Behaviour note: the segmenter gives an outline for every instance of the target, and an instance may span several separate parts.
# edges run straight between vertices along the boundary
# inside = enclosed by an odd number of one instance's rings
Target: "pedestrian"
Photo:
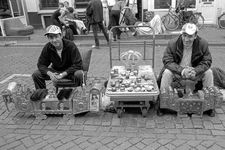
[[[51,25],[47,27],[45,35],[46,35],[49,41],[43,48],[38,60],[37,66],[38,68],[32,75],[32,76],[35,86],[36,89],[46,89],[46,85],[45,80],[50,80],[53,82],[57,82],[61,79],[64,78],[73,80],[80,87],[83,83],[83,70],[82,72],[83,65],[81,56],[79,51],[77,47],[74,42],[64,39],[63,38],[61,30],[58,26],[54,25]]]
[[[198,27],[192,23],[187,23],[182,27],[181,34],[178,39],[170,41],[165,51],[162,59],[164,66],[161,71],[157,80],[157,82],[161,90],[168,89],[172,84],[172,82],[179,82],[183,80],[191,80],[198,84],[194,86],[201,84],[203,87],[214,86],[213,76],[213,72],[210,68],[212,63],[212,58],[211,54],[209,50],[208,43],[205,39],[202,38],[197,35],[198,31]],[[159,108],[158,115],[163,115],[163,113]],[[213,111],[209,113],[214,113]],[[202,86],[197,86],[200,87]],[[196,89],[199,90],[201,89]]]
[[[107,43],[109,42],[109,38],[107,33],[106,30],[105,26],[103,24],[103,8],[101,0],[91,0],[88,5],[86,9],[86,13],[89,19],[89,22],[92,27],[94,37],[95,41],[95,45],[91,46],[94,48],[98,49],[100,48],[99,45],[98,32],[97,34],[98,30],[98,26],[103,33],[107,41]]]
[[[108,3],[107,7],[108,5],[108,11],[109,17],[108,30],[112,29],[111,28],[111,23],[110,16],[112,7],[115,5],[118,0],[107,0],[107,5]]]
[[[124,7],[125,4],[124,1],[119,1],[112,7],[110,15],[110,25],[111,27],[118,26],[119,26],[120,17],[121,11]],[[119,28],[114,28],[113,30],[112,28],[113,36],[113,41],[116,41],[116,39],[120,39],[120,36],[122,32],[121,31]]]

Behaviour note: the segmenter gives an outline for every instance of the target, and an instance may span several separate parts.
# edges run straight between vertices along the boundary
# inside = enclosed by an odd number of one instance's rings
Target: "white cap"
[[[198,32],[198,28],[195,24],[191,23],[186,23],[182,28],[181,33],[185,33],[189,35],[193,35],[194,33]]]
[[[51,25],[47,27],[46,31],[45,36],[49,34],[61,34],[61,30],[58,26],[54,25]]]

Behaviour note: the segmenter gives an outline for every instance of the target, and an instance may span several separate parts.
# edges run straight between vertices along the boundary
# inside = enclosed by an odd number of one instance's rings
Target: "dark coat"
[[[92,24],[98,23],[103,21],[103,8],[101,0],[91,0],[88,5],[86,9],[86,13],[89,23]]]
[[[180,35],[177,40],[171,41],[169,43],[164,53],[163,60],[164,67],[162,69],[157,80],[158,85],[160,86],[162,75],[165,69],[169,69],[172,73],[176,74],[181,75],[181,73],[184,68],[179,65],[182,59],[183,55],[183,44],[181,35]],[[208,42],[198,36],[196,36],[198,37],[194,40],[193,45],[191,60],[192,67],[194,67],[196,72],[196,76],[203,74],[204,72],[210,68],[212,63],[212,59],[211,54],[208,47]]]
[[[74,43],[74,42],[65,39],[61,39],[63,40],[63,44],[62,57],[60,58],[54,46],[49,42],[46,44],[42,50],[41,54],[39,57],[38,61],[37,66],[39,70],[42,74],[47,74],[47,71],[49,71],[49,67],[51,63],[51,68],[60,72],[65,71],[69,74],[68,75],[74,74],[77,70],[82,70],[83,66],[82,58],[78,49]]]

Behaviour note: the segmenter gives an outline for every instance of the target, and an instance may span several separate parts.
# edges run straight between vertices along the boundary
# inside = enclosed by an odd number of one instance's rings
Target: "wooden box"
[[[85,112],[88,112],[90,109],[90,105],[89,90],[85,89],[82,89],[82,91],[76,90],[74,91],[72,99],[71,98],[73,108],[72,112],[74,115],[77,114]]]
[[[71,98],[72,100],[72,93],[71,96],[70,95],[69,99],[58,100],[55,93],[51,93],[51,91],[43,100],[32,102],[34,110],[34,114],[36,117],[36,119],[45,119],[47,118],[46,114],[54,114],[63,115],[63,118],[67,118],[71,117],[72,113],[72,103]]]
[[[182,97],[177,95],[179,95],[177,89],[173,89],[170,87],[162,89],[161,88],[160,99],[160,108],[164,108],[173,110],[177,112],[180,117],[185,115],[188,114],[193,114],[197,116],[202,116],[204,111],[211,110],[213,110],[218,107],[221,107],[223,99],[223,95],[217,87],[213,87],[203,88],[203,90],[199,90],[198,92],[194,94],[190,93],[185,93]]]
[[[10,111],[8,105],[8,104],[13,103],[14,103],[15,109],[20,112],[24,112],[33,113],[33,108],[32,104],[30,100],[30,95],[31,97],[32,91],[30,89],[26,88],[26,85],[15,84],[15,86],[13,90],[5,89],[7,90],[2,91],[1,96],[2,94],[3,100],[5,103],[7,110]]]

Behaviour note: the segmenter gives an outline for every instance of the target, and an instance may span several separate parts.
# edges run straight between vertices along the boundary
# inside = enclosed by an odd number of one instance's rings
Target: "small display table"
[[[106,91],[106,95],[110,97],[110,100],[115,102],[115,107],[119,118],[122,116],[123,108],[128,107],[140,107],[140,108],[142,112],[142,116],[145,117],[148,111],[150,106],[150,102],[156,102],[159,91],[157,84],[155,75],[151,66],[149,65],[140,65],[137,69],[131,70],[125,68],[125,66],[114,66],[111,71],[111,75],[109,79]]]

